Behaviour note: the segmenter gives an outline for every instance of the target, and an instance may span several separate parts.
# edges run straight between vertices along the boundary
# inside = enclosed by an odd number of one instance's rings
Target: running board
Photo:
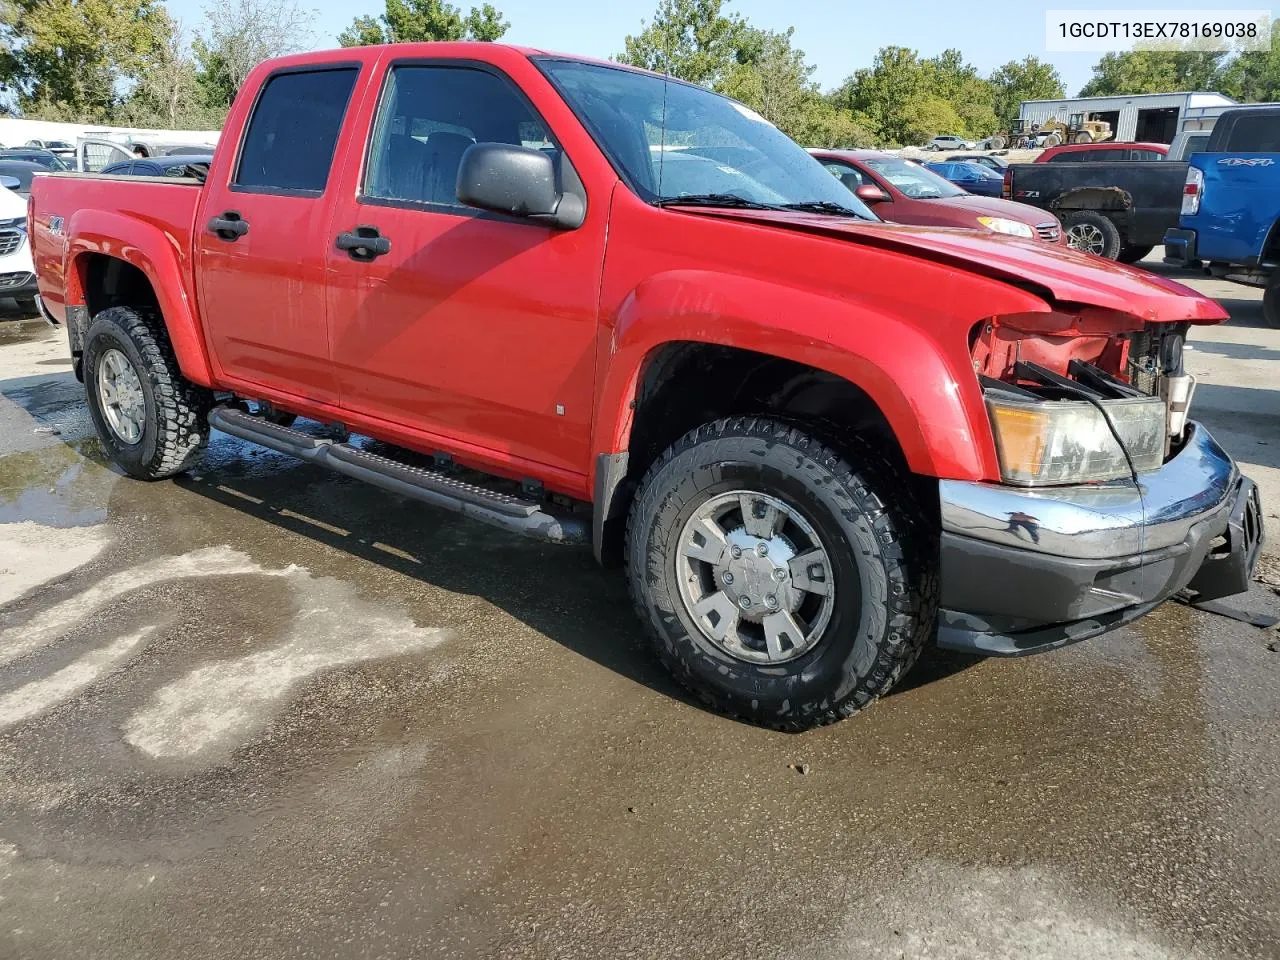
[[[341,474],[362,480],[385,490],[528,536],[559,543],[579,543],[587,540],[586,526],[580,521],[547,513],[536,503],[459,480],[439,471],[409,465],[362,449],[351,444],[313,436],[291,428],[278,425],[231,407],[218,406],[209,413],[210,425],[232,436],[324,466]]]

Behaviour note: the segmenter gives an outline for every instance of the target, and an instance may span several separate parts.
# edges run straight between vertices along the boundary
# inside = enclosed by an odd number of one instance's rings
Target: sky
[[[1099,9],[1110,17],[1118,3],[1020,0],[876,0],[730,0],[725,9],[741,13],[756,27],[779,30],[795,26],[794,42],[817,68],[813,76],[824,90],[837,86],[856,69],[870,65],[878,49],[889,44],[910,47],[926,58],[954,46],[984,75],[1008,61],[1033,54],[1056,65],[1070,95],[1075,95],[1089,78],[1100,53],[1045,53],[1045,10],[1050,9]],[[657,7],[657,0],[492,0],[512,25],[503,41],[561,52],[605,58],[622,50],[625,35],[637,32]],[[300,0],[302,7],[317,10],[315,48],[336,46],[336,35],[357,15],[381,13],[382,0]],[[1122,0],[1126,9],[1222,9],[1225,0]],[[168,6],[190,30],[199,28],[208,0],[168,0]],[[1266,9],[1267,3],[1243,0],[1228,4],[1233,8]],[[473,0],[451,0],[465,11]]]

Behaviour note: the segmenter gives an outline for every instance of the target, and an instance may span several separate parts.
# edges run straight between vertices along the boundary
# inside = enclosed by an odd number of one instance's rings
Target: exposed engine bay
[[[1059,314],[994,318],[975,329],[971,350],[974,368],[983,387],[1005,482],[1031,486],[1116,480],[1156,470],[1177,450],[1183,438],[1196,380],[1184,371],[1183,356],[1188,323],[1144,323],[1138,318],[1100,312],[1069,317]]]

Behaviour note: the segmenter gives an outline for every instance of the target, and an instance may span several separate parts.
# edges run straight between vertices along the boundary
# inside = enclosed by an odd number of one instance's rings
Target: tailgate
[[[1239,264],[1251,263],[1262,256],[1273,225],[1280,216],[1280,154],[1246,153],[1205,154],[1194,154],[1192,164],[1203,173],[1203,187],[1199,212],[1195,215],[1182,218],[1182,226],[1197,231],[1197,253],[1202,259]]]

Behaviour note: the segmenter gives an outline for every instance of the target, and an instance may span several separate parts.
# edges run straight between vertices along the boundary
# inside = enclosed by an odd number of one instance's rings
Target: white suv
[[[31,315],[36,315],[35,299],[37,287],[30,245],[28,241],[26,217],[27,209],[26,202],[11,190],[0,185],[0,297],[11,297],[16,299],[21,310]]]
[[[934,137],[924,148],[928,150],[956,150],[971,149],[973,145],[969,142],[960,137],[951,135],[940,135]]]

